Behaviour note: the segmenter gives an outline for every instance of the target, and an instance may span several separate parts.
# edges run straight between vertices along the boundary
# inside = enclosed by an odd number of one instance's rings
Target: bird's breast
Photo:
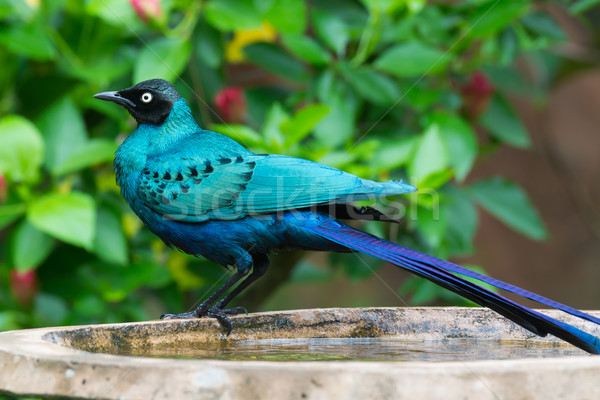
[[[116,175],[116,181],[120,188],[122,194],[133,210],[139,215],[139,202],[137,196],[137,186],[138,188],[141,173],[146,163],[148,151],[148,144],[144,139],[144,135],[137,128],[118,148],[115,155],[114,168]]]

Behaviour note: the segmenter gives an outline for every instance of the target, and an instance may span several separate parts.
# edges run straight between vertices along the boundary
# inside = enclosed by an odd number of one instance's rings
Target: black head
[[[93,95],[94,97],[103,100],[111,101],[124,106],[139,124],[162,124],[169,114],[175,102],[181,97],[170,82],[160,79],[153,79],[141,82],[131,87],[118,91],[104,92]]]

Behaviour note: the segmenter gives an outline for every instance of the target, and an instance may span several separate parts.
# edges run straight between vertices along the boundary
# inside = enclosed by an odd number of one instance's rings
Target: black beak
[[[108,91],[95,94],[93,97],[102,100],[110,101],[127,107],[135,107],[135,103],[126,98],[122,97],[118,91]]]

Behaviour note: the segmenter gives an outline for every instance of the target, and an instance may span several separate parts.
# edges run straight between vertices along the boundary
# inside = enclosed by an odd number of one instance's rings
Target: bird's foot
[[[227,315],[237,315],[243,312],[243,313],[248,314],[247,310],[243,307],[236,307],[228,309],[223,309],[216,305],[206,311],[200,308],[193,311],[179,314],[163,314],[160,319],[186,319],[206,317],[215,318],[219,322],[221,326],[227,330],[227,336],[231,333],[232,327],[231,322]]]
[[[243,312],[248,314],[247,310],[243,307],[236,307],[229,309],[221,309],[217,304],[207,311],[207,316],[217,319],[221,326],[226,329],[226,337],[231,333],[232,327],[230,319],[229,320],[228,315],[237,315]]]
[[[242,313],[248,314],[247,308],[243,307],[236,307],[228,309],[222,309],[217,305],[216,305],[210,309],[212,310],[210,311],[216,311],[224,313],[227,315],[238,315]]]
[[[165,314],[161,315],[160,319],[185,319],[200,318],[207,315],[208,314],[206,312],[202,313],[197,311],[199,310],[195,310],[193,311],[184,313],[176,314]]]

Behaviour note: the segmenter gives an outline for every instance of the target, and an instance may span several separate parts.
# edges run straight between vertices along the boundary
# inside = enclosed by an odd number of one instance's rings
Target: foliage
[[[396,240],[446,258],[470,253],[477,224],[476,203],[530,239],[544,239],[545,227],[522,189],[501,177],[469,183],[465,180],[477,159],[504,146],[531,147],[527,132],[501,87],[541,97],[549,81],[527,86],[513,65],[516,57],[550,57],[543,50],[566,37],[555,21],[528,1],[508,2],[477,0],[425,4],[425,0],[336,0],[328,2],[244,0],[164,0],[123,2],[118,0],[58,1],[12,0],[0,4],[0,60],[4,67],[0,79],[0,226],[4,240],[0,270],[0,329],[48,325],[148,319],[166,310],[183,311],[187,291],[198,297],[224,276],[222,270],[208,262],[169,250],[138,221],[119,196],[111,166],[114,150],[135,125],[120,108],[92,99],[95,92],[124,88],[142,79],[159,77],[171,80],[190,103],[202,125],[229,135],[257,152],[283,153],[322,162],[370,179],[406,178],[423,193],[382,202],[377,205],[390,213],[406,210],[406,223]],[[332,256],[332,263],[354,279],[369,277],[351,256]],[[408,284],[419,301],[439,298],[440,292],[419,283]],[[304,267],[292,274],[292,279],[309,282],[314,273]],[[382,224],[366,224],[369,231],[385,235]],[[579,13],[593,2],[581,1],[572,7]],[[220,95],[225,90],[242,92]]]

